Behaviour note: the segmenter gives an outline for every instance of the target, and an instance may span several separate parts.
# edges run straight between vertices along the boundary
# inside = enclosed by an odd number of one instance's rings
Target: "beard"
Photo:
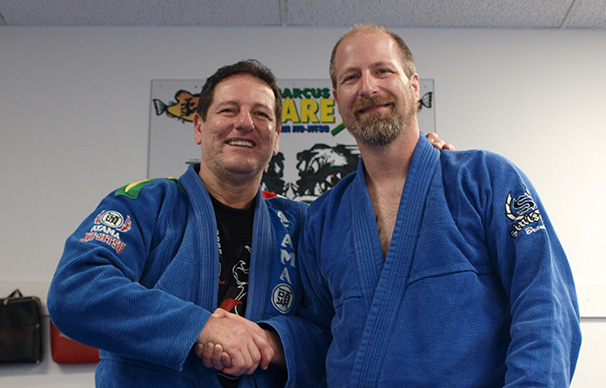
[[[417,113],[416,104],[412,103],[407,106],[411,107],[405,112],[401,112],[398,107],[394,98],[390,96],[382,97],[378,96],[369,98],[361,98],[354,104],[353,109],[355,113],[355,119],[353,123],[347,127],[349,131],[355,139],[371,146],[383,146],[389,144],[402,134],[412,121],[413,116]],[[392,113],[377,112],[368,114],[366,118],[362,120],[358,112],[366,106],[391,104],[392,108]],[[414,102],[414,98],[410,98],[410,102]]]

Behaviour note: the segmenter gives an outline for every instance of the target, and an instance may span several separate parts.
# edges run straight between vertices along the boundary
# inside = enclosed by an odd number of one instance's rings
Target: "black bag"
[[[32,296],[24,298],[18,288],[6,298],[0,299],[0,363],[41,363],[42,357],[41,303],[39,298]]]

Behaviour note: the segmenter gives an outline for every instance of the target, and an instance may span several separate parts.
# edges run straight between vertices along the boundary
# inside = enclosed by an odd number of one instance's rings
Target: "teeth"
[[[228,142],[229,145],[238,146],[242,146],[246,147],[251,148],[253,147],[253,143],[248,141],[240,140],[233,140]]]

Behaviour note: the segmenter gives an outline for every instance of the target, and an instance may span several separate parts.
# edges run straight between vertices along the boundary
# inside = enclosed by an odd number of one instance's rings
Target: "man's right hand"
[[[274,351],[268,340],[266,333],[257,324],[239,316],[218,308],[213,313],[196,341],[194,348],[195,353],[200,357],[206,367],[220,370],[224,373],[236,376],[244,374],[252,374],[260,364],[262,369],[267,369],[274,355]]]

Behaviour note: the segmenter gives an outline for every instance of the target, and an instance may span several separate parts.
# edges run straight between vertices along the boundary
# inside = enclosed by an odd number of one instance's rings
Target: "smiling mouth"
[[[227,144],[231,146],[240,146],[249,148],[253,148],[255,144],[249,141],[241,140],[229,140],[231,141],[227,141]]]
[[[386,103],[384,104],[370,105],[358,110],[357,112],[360,114],[362,114],[382,108],[387,107],[393,105],[390,103]]]

